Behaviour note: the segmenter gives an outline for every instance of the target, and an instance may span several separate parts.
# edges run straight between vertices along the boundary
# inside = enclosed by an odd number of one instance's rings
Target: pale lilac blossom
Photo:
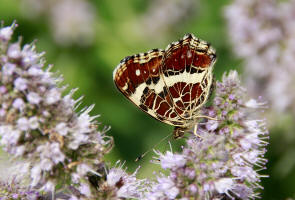
[[[100,174],[96,172],[98,166],[104,164],[103,157],[112,147],[112,138],[105,135],[107,128],[100,131],[96,130],[98,126],[95,120],[98,116],[89,116],[93,106],[77,111],[81,99],[74,100],[72,96],[75,90],[72,90],[69,94],[63,95],[65,87],[59,87],[62,81],[61,77],[50,71],[51,65],[46,69],[44,65],[44,53],[37,53],[34,44],[21,46],[20,42],[12,43],[10,40],[11,36],[8,30],[13,30],[14,24],[10,27],[0,28],[0,37],[5,38],[0,40],[0,67],[0,86],[1,90],[0,101],[0,143],[3,149],[14,157],[23,159],[30,167],[26,172],[30,178],[29,185],[41,191],[44,190],[54,194],[58,183],[63,182],[62,189],[66,189],[70,186],[75,188],[75,194],[78,193],[81,198],[88,196],[92,198],[99,193],[88,181],[88,177],[91,173],[99,178]],[[81,175],[81,167],[85,171]],[[74,175],[79,174],[79,177]]]
[[[61,134],[59,135],[66,136],[69,130],[69,128],[68,128],[66,123],[62,122],[58,124],[57,124],[55,128],[55,131],[59,133]]]
[[[145,199],[148,200],[167,199],[176,199],[176,198],[180,191],[173,181],[170,177],[166,177],[162,175],[162,176],[157,177],[157,183],[152,185],[151,191],[147,194],[145,195]]]
[[[31,103],[34,104],[39,104],[42,99],[41,98],[37,93],[33,92],[29,92],[27,96],[27,100]]]
[[[12,106],[17,109],[22,110],[23,110],[23,109],[25,105],[25,104],[23,100],[24,99],[18,98],[14,100]]]
[[[31,117],[29,119],[29,126],[31,130],[37,129],[39,126],[38,118],[35,116]]]
[[[2,69],[4,77],[6,75],[10,76],[9,75],[11,76],[15,70],[16,66],[15,64],[8,63],[3,66],[3,71]]]
[[[13,43],[15,44],[10,44],[8,47],[7,54],[8,58],[13,59],[19,59],[21,56],[21,51],[20,47],[18,43]]]
[[[10,40],[13,33],[13,30],[15,25],[11,25],[13,26],[5,27],[1,28],[0,31],[0,40],[3,40],[1,41],[6,42]]]
[[[294,56],[295,50],[294,46],[295,42],[294,36],[295,32],[295,17],[294,13],[295,9],[295,0],[284,1],[268,0],[234,0],[225,10],[225,14],[228,24],[228,32],[236,55],[244,60],[246,82],[251,93],[257,96],[262,96],[268,101],[272,111],[276,113],[281,113],[285,111],[295,113],[295,96],[293,91],[295,90],[295,79]],[[251,103],[256,103],[252,101]]]
[[[23,186],[23,184],[16,179],[12,179],[14,180],[6,181],[0,181],[0,199],[3,200],[19,200],[17,199],[26,200],[34,200],[42,198],[42,196],[39,192],[28,187]]]
[[[171,153],[173,152],[167,151],[166,154],[162,154],[159,152],[155,152],[158,154],[159,158],[161,161],[161,165],[163,169],[165,169],[170,168],[170,169],[182,167],[185,165],[186,161],[184,156],[183,155],[175,154]]]
[[[61,95],[60,91],[59,91],[55,88],[54,88],[50,90],[45,94],[45,103],[47,103],[49,105],[53,104],[60,100],[61,99]]]
[[[27,80],[19,77],[20,78],[18,78],[14,81],[14,85],[16,89],[22,91],[26,89],[27,89]]]
[[[45,185],[44,184],[42,188],[41,189],[41,190],[49,193],[53,191],[55,191],[55,189],[56,183],[55,183],[51,181],[47,181]]]
[[[122,165],[118,167],[111,168],[107,174],[106,179],[106,191],[108,190],[107,189],[111,189],[116,197],[113,199],[125,198],[129,198],[142,199],[144,191],[148,188],[146,188],[147,181],[144,179],[140,180],[136,178],[137,170],[132,174],[130,175],[125,172],[122,168],[123,167]]]
[[[18,119],[17,122],[17,127],[20,129],[18,130],[25,131],[29,130],[30,126],[29,125],[29,121],[26,117],[22,117]]]
[[[79,190],[81,193],[83,195],[87,197],[90,197],[91,196],[91,192],[89,186],[86,184],[84,184],[82,183],[79,188]]]

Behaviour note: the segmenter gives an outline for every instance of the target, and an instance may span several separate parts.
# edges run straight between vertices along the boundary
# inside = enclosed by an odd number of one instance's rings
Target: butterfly
[[[113,79],[119,91],[140,109],[156,119],[167,124],[174,126],[174,138],[178,138],[183,136],[185,132],[195,127],[198,119],[206,116],[200,115],[200,110],[207,101],[211,93],[213,82],[213,67],[216,60],[215,50],[205,41],[198,39],[192,34],[186,34],[180,41],[170,43],[165,50],[158,49],[154,49],[147,52],[125,57],[114,70],[113,75]]]

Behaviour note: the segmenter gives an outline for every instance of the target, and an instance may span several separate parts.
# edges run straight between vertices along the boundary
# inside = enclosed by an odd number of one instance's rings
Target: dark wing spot
[[[162,99],[165,99],[166,95],[168,94],[167,89],[166,87],[163,87],[163,91],[158,94]]]
[[[163,91],[165,96],[167,95],[168,91],[167,92],[167,87],[163,87]]]
[[[168,71],[164,71],[164,76],[167,77],[169,76]]]
[[[203,94],[200,98],[203,103],[205,98]]]
[[[144,96],[145,95],[148,94],[149,88],[147,87],[146,86],[144,90],[143,91]]]
[[[191,66],[189,65],[187,65],[186,68],[186,72],[190,72],[190,70]]]
[[[157,84],[160,79],[160,77],[158,76],[156,77],[152,77],[152,80],[153,84]]]
[[[195,67],[191,67],[190,75],[191,74],[193,74],[198,72],[198,71]]]
[[[138,106],[142,109],[147,112],[148,110],[148,109],[144,104],[141,104]]]
[[[163,91],[158,94],[163,100],[165,98]]]
[[[146,82],[147,85],[150,85],[151,83],[151,78],[148,78]]]
[[[184,37],[187,37],[189,39],[193,38],[192,34],[191,33],[187,33],[187,35],[186,33]]]
[[[120,63],[124,63],[131,59],[133,57],[130,56],[128,56],[124,58],[120,61]]]
[[[208,55],[210,56],[211,61],[215,61],[216,60],[216,56],[217,55],[213,54]]]
[[[165,120],[164,119],[164,118],[158,115],[157,118],[161,121]]]
[[[174,72],[174,75],[179,75],[180,73],[181,72],[178,71]]]
[[[203,73],[205,71],[201,69],[199,69],[198,68],[197,73]]]
[[[207,53],[207,49],[196,48],[198,49],[196,50],[200,53]]]
[[[173,76],[174,74],[174,72],[172,71],[168,71],[168,76]]]

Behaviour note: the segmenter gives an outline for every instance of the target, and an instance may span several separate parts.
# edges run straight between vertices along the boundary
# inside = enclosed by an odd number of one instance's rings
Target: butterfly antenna
[[[142,154],[134,160],[136,161],[134,162],[138,162],[140,160],[147,154],[152,150],[156,148],[154,147],[156,147],[165,140],[172,135],[174,135],[172,134],[174,133],[170,134],[166,136],[163,138],[150,149],[146,151],[146,152]]]

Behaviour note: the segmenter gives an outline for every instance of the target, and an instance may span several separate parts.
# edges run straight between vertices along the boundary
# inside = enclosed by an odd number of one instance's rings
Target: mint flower
[[[295,16],[294,14],[295,4],[293,0],[286,1],[264,0],[234,0],[225,10],[225,14],[228,24],[228,32],[234,48],[234,53],[245,61],[244,64],[249,92],[256,95],[262,95],[269,103],[273,111],[283,113],[284,111],[295,112],[295,96],[294,92],[295,78],[294,68],[295,56],[294,58],[295,50],[294,46],[295,42],[294,36],[295,32]]]
[[[228,75],[224,75],[222,81],[217,83],[216,94],[213,105],[203,109],[203,114],[218,119],[218,121],[212,120],[207,120],[199,124],[198,129],[199,139],[195,136],[191,136],[186,140],[186,144],[180,153],[173,153],[169,151],[164,154],[157,153],[162,168],[170,171],[168,176],[161,174],[156,179],[151,185],[150,191],[145,194],[145,198],[150,200],[157,199],[222,199],[226,198],[233,199],[254,199],[260,196],[258,190],[263,187],[259,185],[260,178],[265,176],[257,173],[264,169],[267,161],[264,157],[268,138],[268,132],[265,127],[265,120],[259,117],[259,111],[265,107],[265,103],[252,99],[248,99],[246,91],[241,85],[236,71],[231,71]]]
[[[122,199],[143,199],[143,195],[147,190],[148,181],[145,179],[136,179],[136,175],[139,168],[132,174],[128,174],[123,168],[123,164],[120,164],[120,160],[113,168],[107,169],[107,166],[102,165],[99,169],[99,176],[93,176],[89,179],[93,187],[95,184],[95,191],[92,191],[92,195],[90,195],[90,188],[87,184],[81,185],[79,189],[80,191],[80,195],[72,195],[70,199],[73,200],[84,199],[83,197],[87,197],[86,199],[96,200],[97,199],[113,200]]]
[[[62,185],[62,190],[70,186],[76,188],[77,192],[86,197],[93,197],[93,188],[88,180],[89,175],[94,175],[101,176],[96,171],[99,165],[104,164],[103,157],[112,147],[112,138],[105,135],[109,128],[102,128],[98,131],[97,116],[92,116],[89,114],[93,106],[77,111],[81,98],[76,100],[71,97],[76,90],[72,90],[69,94],[64,94],[65,87],[59,87],[62,79],[50,71],[51,67],[44,67],[44,53],[36,53],[34,44],[21,46],[20,42],[12,43],[11,38],[14,29],[16,25],[0,28],[0,139],[0,143],[3,149],[14,157],[22,159],[31,166],[28,171],[31,180],[30,187],[54,193],[57,185]]]
[[[7,182],[0,181],[0,200],[33,200],[41,198],[42,196],[35,190],[30,189],[23,186],[17,181],[16,180],[12,180]]]
[[[142,196],[145,189],[146,180],[144,179],[140,180],[136,179],[137,170],[132,174],[131,175],[127,174],[123,168],[123,166],[118,166],[120,167],[111,168],[108,172],[106,176],[106,180],[105,182],[101,184],[103,188],[102,187],[102,191],[106,192],[111,189],[112,190],[113,190],[112,198],[108,198],[110,199],[129,198],[142,199]]]

